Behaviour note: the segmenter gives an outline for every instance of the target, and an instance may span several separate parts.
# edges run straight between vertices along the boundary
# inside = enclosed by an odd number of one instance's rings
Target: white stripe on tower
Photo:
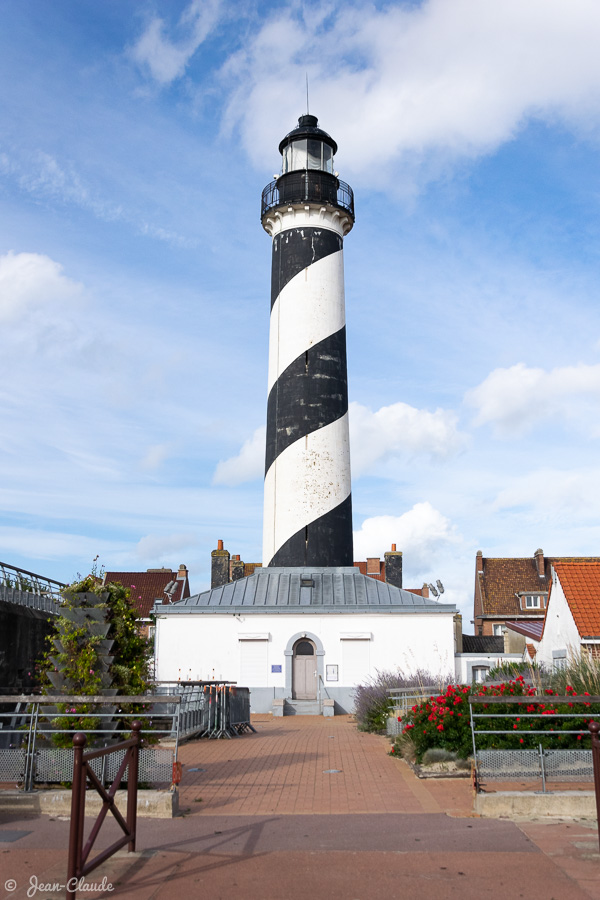
[[[339,250],[321,259],[301,271],[281,290],[272,308],[270,322],[268,387],[269,392],[278,378],[289,365],[310,347],[344,327],[345,323],[344,308],[343,251]],[[332,285],[336,285],[335,297],[330,296]]]

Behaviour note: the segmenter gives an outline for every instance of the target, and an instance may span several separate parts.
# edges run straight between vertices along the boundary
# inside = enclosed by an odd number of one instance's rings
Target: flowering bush
[[[546,689],[547,702],[522,704],[486,704],[486,697],[521,696],[536,696],[535,688],[525,683],[523,676],[499,685],[485,685],[474,691],[470,686],[448,685],[444,693],[412,707],[411,711],[403,718],[404,734],[409,734],[413,741],[417,760],[421,761],[424,753],[430,748],[437,747],[456,752],[463,759],[472,753],[469,707],[469,696],[482,697],[474,711],[494,713],[493,718],[477,720],[477,729],[512,732],[507,734],[480,734],[477,738],[477,748],[514,748],[528,749],[537,748],[540,743],[547,748],[569,748],[581,746],[581,736],[561,733],[586,728],[588,720],[600,711],[600,706],[591,704],[557,703],[552,701],[553,689]],[[577,713],[581,709],[582,716],[574,719],[560,719],[552,715],[558,713]],[[578,696],[572,686],[567,686],[566,695]],[[548,734],[530,734],[531,731],[544,731]],[[536,713],[536,719],[527,717]]]

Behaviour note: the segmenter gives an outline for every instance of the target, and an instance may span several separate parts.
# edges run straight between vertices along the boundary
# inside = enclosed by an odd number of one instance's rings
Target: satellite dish
[[[441,581],[442,580],[437,580],[436,582],[438,590],[439,590],[440,594],[443,594],[445,589]]]
[[[428,586],[430,590],[434,597],[438,597],[439,596],[438,591],[434,585],[430,583]]]

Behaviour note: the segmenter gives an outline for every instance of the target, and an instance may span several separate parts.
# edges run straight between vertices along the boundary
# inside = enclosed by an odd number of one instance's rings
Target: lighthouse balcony
[[[261,213],[261,218],[272,209],[284,205],[299,203],[319,203],[340,208],[349,213],[353,222],[355,217],[354,210],[354,198],[352,188],[346,183],[326,172],[311,170],[301,170],[287,173],[282,175],[276,180],[267,185],[262,192]]]

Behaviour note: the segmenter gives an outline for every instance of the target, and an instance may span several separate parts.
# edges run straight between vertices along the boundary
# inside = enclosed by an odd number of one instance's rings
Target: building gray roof
[[[255,570],[254,574],[238,580],[194,595],[172,604],[155,606],[153,612],[158,615],[224,613],[344,613],[353,612],[390,613],[449,614],[457,611],[453,604],[436,602],[361,574],[357,567],[288,567],[284,568],[264,567]]]

